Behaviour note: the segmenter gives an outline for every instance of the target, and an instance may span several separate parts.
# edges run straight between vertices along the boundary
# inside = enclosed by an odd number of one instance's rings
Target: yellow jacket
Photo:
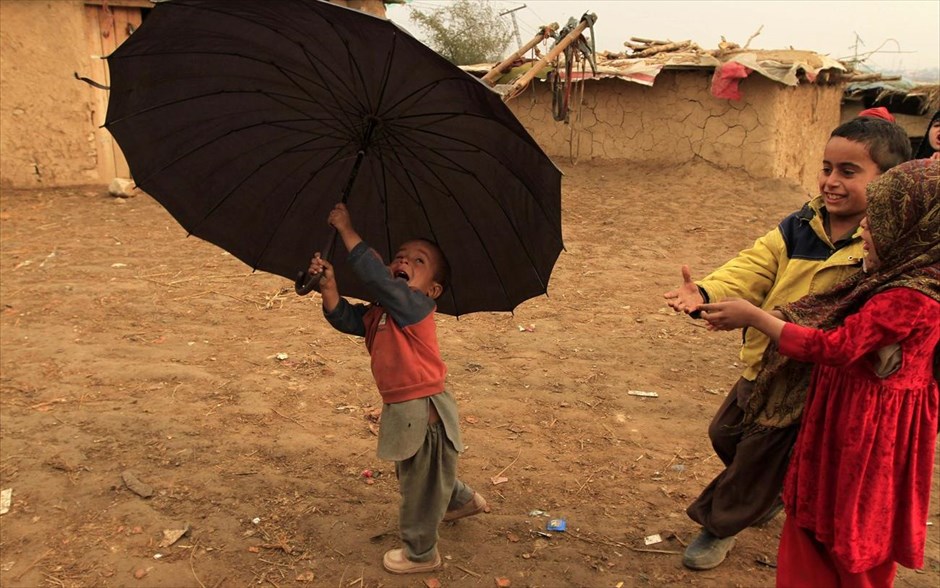
[[[772,310],[807,295],[827,290],[860,270],[863,253],[860,228],[856,230],[851,238],[834,245],[826,234],[822,216],[823,201],[821,196],[817,196],[800,210],[786,217],[776,228],[757,240],[751,248],[742,251],[734,258],[697,283],[708,301],[716,302],[729,297],[743,298],[766,310]],[[757,329],[746,329],[740,356],[745,365],[744,378],[753,381],[759,372],[763,353],[770,340]]]

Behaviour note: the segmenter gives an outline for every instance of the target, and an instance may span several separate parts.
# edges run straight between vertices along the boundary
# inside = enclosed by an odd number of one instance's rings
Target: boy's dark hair
[[[434,280],[441,285],[443,291],[446,291],[450,281],[450,266],[439,245],[435,242],[429,239],[423,238],[418,238],[413,240],[416,241],[422,242],[433,248],[439,259],[439,266],[434,276]]]
[[[881,119],[870,117],[858,117],[842,124],[833,131],[829,137],[840,137],[865,145],[871,158],[882,172],[911,159],[911,144],[906,132],[899,125]]]

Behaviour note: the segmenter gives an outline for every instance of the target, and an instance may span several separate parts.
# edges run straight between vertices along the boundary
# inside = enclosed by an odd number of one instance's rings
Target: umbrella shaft
[[[350,194],[359,169],[370,143],[378,119],[373,116],[368,116],[368,124],[362,142],[342,195],[342,203],[346,204]]]
[[[347,203],[360,167],[365,155],[378,120],[378,119],[370,115],[364,137],[360,148],[346,184],[343,190],[341,201],[344,205]],[[331,234],[328,245],[325,249],[327,259],[331,259],[336,242],[337,233],[334,229]]]

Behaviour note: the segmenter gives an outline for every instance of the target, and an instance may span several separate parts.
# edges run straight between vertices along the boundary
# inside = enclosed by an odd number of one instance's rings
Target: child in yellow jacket
[[[859,225],[866,212],[866,185],[884,172],[910,158],[911,150],[907,135],[898,125],[877,118],[859,117],[835,128],[825,148],[822,168],[818,177],[819,195],[735,257],[699,282],[693,282],[688,266],[682,268],[683,282],[679,288],[663,294],[669,306],[697,317],[696,310],[703,304],[731,297],[742,298],[765,310],[826,290],[860,270],[863,253]],[[782,509],[780,494],[790,452],[797,434],[800,414],[776,415],[756,414],[748,407],[764,405],[751,395],[754,381],[761,368],[761,358],[769,340],[763,333],[753,329],[745,330],[741,356],[746,368],[708,427],[713,447],[726,466],[686,511],[704,529],[685,551],[683,563],[692,570],[712,569],[724,560],[734,543],[734,536],[745,528],[766,523]]]

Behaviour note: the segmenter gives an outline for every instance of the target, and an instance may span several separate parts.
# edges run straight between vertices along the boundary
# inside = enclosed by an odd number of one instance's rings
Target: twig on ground
[[[677,532],[675,531],[670,530],[668,535],[667,538],[673,538],[683,547],[687,547],[687,545],[681,538]]]
[[[635,552],[676,555],[682,555],[682,552],[673,550],[661,550],[641,548],[637,548],[630,546],[626,546],[630,549]]]
[[[681,448],[670,460],[663,468],[663,471],[667,470],[680,455],[681,453]]]
[[[198,548],[198,543],[194,543],[191,548],[191,551],[189,561],[192,574],[194,578],[201,588],[207,588],[201,581],[195,571],[194,566],[194,557],[195,553]]]
[[[454,567],[474,577],[479,578],[481,577],[481,575],[464,567],[460,565],[455,565]]]
[[[598,539],[587,537],[568,531],[567,535],[576,539],[590,543],[598,544],[602,544],[614,547],[620,547],[629,548],[629,545],[606,538]]]
[[[53,583],[58,586],[65,587],[65,583],[57,578],[53,577],[53,576],[43,573],[44,577],[50,582]]]
[[[214,290],[208,290],[197,294],[180,297],[172,299],[174,301],[182,301],[201,297],[207,294],[213,294],[233,299],[233,300],[253,305],[259,307],[263,307],[263,304],[257,301],[246,298],[235,296]]]
[[[499,477],[509,469],[513,465],[514,465],[521,455],[521,449],[520,451],[510,464],[508,465],[495,475],[494,478],[498,478]]]
[[[597,471],[591,473],[588,477],[579,487],[575,493],[575,495],[579,494],[588,483],[590,483],[593,478],[593,477],[599,470],[595,470]]]
[[[64,403],[69,400],[65,398],[58,398],[51,400],[47,401],[38,403],[30,406],[28,408],[35,410],[41,409],[51,405]]]
[[[351,586],[356,583],[359,583],[361,587],[362,585],[364,588],[364,566],[362,566],[360,572],[360,577],[355,580],[351,581],[347,586]]]
[[[340,555],[340,556],[345,558],[347,555],[336,549],[331,546],[327,546],[330,550]]]
[[[18,581],[27,573],[31,570],[43,559],[47,556],[54,552],[52,549],[48,549],[42,554],[38,557],[28,566],[17,575],[14,579]]]
[[[305,429],[307,428],[304,424],[289,416],[283,414],[277,410],[273,408],[271,410],[277,415],[282,417],[283,418],[291,421],[303,428]]]
[[[620,440],[610,428],[606,425],[602,423],[601,423],[603,428],[608,432],[610,436],[610,440],[615,444],[620,442]]]

